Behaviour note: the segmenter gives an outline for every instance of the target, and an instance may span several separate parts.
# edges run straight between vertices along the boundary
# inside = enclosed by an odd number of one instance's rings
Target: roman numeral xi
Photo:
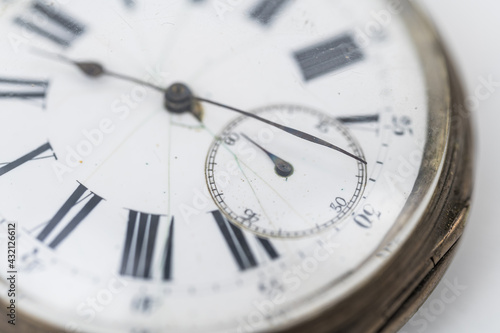
[[[25,28],[41,37],[46,39],[63,47],[68,47],[79,37],[85,32],[86,28],[83,24],[78,22],[76,19],[56,8],[55,5],[47,5],[37,1],[31,3],[31,11],[15,18],[14,22],[18,25]],[[40,20],[35,20],[35,15],[40,16],[45,19],[39,23]]]

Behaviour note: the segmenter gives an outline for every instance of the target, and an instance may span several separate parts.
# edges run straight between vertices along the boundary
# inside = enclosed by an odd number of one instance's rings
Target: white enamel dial
[[[380,245],[391,235],[393,249],[405,240],[412,223],[398,219],[415,184],[420,169],[429,126],[425,76],[414,43],[404,23],[403,8],[382,0],[239,1],[149,0],[123,1],[74,0],[70,1],[0,1],[0,181],[0,225],[4,234],[13,222],[17,230],[15,269],[19,276],[15,298],[18,314],[68,332],[125,332],[129,333],[190,332],[262,332],[281,329],[302,321],[349,294],[390,258],[391,250],[381,252]],[[257,114],[336,145],[363,160],[366,164],[335,150],[315,144],[216,105],[201,102],[203,117],[202,123],[189,113],[173,114],[164,109],[163,94],[143,84],[107,77],[89,78],[68,62],[49,58],[42,50],[81,61],[97,61],[110,70],[165,88],[176,82],[183,82],[198,96]],[[293,166],[293,172],[285,176],[276,174],[274,161],[256,143]],[[3,253],[0,262],[0,298],[6,302],[8,269]],[[1,251],[7,251],[6,241],[1,238]]]

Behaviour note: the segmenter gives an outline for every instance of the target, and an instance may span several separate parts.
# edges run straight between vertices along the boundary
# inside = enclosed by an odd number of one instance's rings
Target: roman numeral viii
[[[40,159],[53,158],[57,159],[57,158],[50,144],[51,143],[45,143],[39,147],[19,158],[14,161],[7,163],[0,163],[0,177],[11,171],[21,166],[27,162],[36,160]]]
[[[237,265],[241,271],[243,271],[257,267],[258,263],[256,257],[251,248],[243,231],[228,221],[224,215],[219,210],[211,212],[231,253]],[[278,253],[272,244],[268,239],[255,236],[257,242],[270,259],[273,260],[280,258]]]
[[[48,244],[48,246],[53,249],[57,248],[80,224],[96,207],[102,200],[102,198],[91,192],[84,186],[80,184],[76,190],[71,195],[39,234],[36,239]]]
[[[22,16],[16,17],[14,21],[17,25],[21,26],[38,35],[63,47],[69,47],[79,36],[83,34],[85,30],[85,26],[72,17],[55,8],[55,6],[46,5],[35,0],[31,5],[31,11]],[[35,19],[38,16],[46,19],[38,23],[34,23],[40,21]]]
[[[158,232],[160,221],[163,217],[159,215],[154,215],[130,210],[129,214],[125,242],[123,250],[120,271],[120,275],[151,280],[154,276],[161,275],[161,280],[168,281],[172,279],[173,244],[174,228],[174,218],[172,217],[168,230],[168,234],[164,246],[157,247]],[[153,265],[155,251],[161,251],[162,257],[161,272],[153,272]]]

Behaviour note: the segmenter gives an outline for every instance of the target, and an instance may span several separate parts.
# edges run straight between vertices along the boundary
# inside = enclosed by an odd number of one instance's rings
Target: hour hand
[[[30,50],[34,54],[53,60],[76,66],[82,73],[89,77],[94,78],[98,78],[104,76],[114,77],[114,78],[147,86],[163,93],[166,90],[161,87],[154,85],[142,80],[136,79],[136,78],[121,74],[107,70],[103,65],[98,62],[90,61],[78,61],[65,56],[61,54],[49,52],[47,51],[32,47]]]

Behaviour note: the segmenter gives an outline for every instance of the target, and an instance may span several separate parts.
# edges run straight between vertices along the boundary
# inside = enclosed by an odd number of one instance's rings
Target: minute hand
[[[141,80],[117,73],[109,71],[99,63],[95,62],[85,62],[75,61],[62,55],[48,52],[36,49],[31,50],[39,55],[65,62],[76,66],[86,75],[93,78],[105,76],[110,76],[115,78],[148,86],[165,94],[165,98],[167,102],[165,106],[171,112],[181,113],[190,111],[197,119],[201,121],[201,116],[195,111],[195,105],[191,103],[194,100],[211,104],[242,114],[268,124],[284,131],[290,134],[310,142],[327,147],[342,153],[362,163],[367,164],[364,160],[332,144],[314,136],[292,128],[287,127],[260,117],[254,114],[247,112],[219,103],[206,99],[193,96],[190,90],[184,84],[172,84],[169,88],[165,89]]]
[[[367,162],[359,157],[339,147],[319,138],[304,132],[282,125],[258,116],[252,113],[248,112],[229,106],[216,102],[203,98],[197,97],[193,97],[198,101],[207,103],[224,108],[228,109],[233,111],[255,119],[275,127],[292,135],[313,143],[324,146],[337,151],[346,155],[364,164],[367,164]]]

